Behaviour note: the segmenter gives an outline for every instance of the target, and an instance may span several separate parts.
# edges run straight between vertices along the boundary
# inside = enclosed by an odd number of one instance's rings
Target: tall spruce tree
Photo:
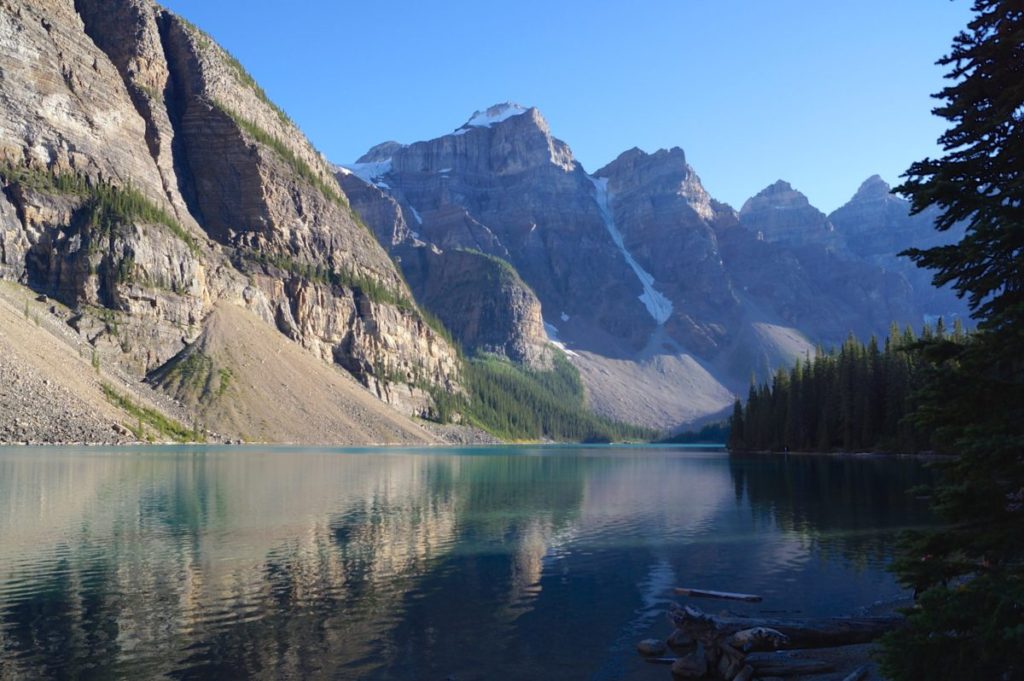
[[[884,648],[884,668],[893,679],[1024,679],[1024,470],[1024,3],[1019,0],[974,0],[972,22],[954,40],[950,54],[938,62],[948,67],[951,84],[935,96],[943,103],[933,111],[951,124],[940,140],[945,155],[913,164],[897,191],[910,197],[914,212],[939,207],[938,229],[945,230],[958,223],[967,224],[966,234],[959,244],[906,252],[920,266],[935,270],[935,284],[949,284],[968,300],[979,329],[964,344],[934,335],[924,348],[931,367],[919,398],[917,424],[928,428],[960,458],[944,466],[943,481],[934,493],[935,507],[948,524],[941,529],[909,539],[895,568],[902,581],[921,594],[906,628],[887,637]]]

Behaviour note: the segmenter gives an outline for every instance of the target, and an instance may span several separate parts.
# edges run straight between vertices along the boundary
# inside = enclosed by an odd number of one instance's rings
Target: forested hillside
[[[731,420],[730,448],[735,450],[814,451],[887,451],[912,452],[932,449],[935,445],[928,430],[923,430],[911,416],[917,407],[931,364],[922,352],[921,342],[940,340],[961,344],[968,338],[959,319],[950,332],[940,318],[936,328],[925,326],[919,339],[909,327],[901,332],[895,324],[882,345],[873,336],[866,345],[851,335],[841,347],[827,352],[820,349],[816,355],[797,362],[791,370],[779,369],[770,383],[752,384],[746,406],[736,403]]]
[[[485,355],[466,360],[462,368],[468,397],[452,397],[440,392],[435,398],[439,420],[446,423],[457,413],[466,421],[505,440],[534,440],[583,441],[600,442],[651,439],[655,433],[646,429],[613,421],[596,415],[586,407],[583,386],[578,370],[560,353],[554,357],[552,370],[548,371],[530,369],[493,356]]]

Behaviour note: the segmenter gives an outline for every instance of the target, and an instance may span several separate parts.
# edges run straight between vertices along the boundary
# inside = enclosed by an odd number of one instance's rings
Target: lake
[[[817,615],[848,614],[863,606],[905,595],[884,568],[900,531],[929,523],[925,506],[906,491],[930,478],[927,469],[915,460],[866,457],[783,456],[731,457],[720,450],[674,447],[571,447],[415,450],[247,448],[0,449],[0,679],[72,678],[81,679],[380,679],[469,681],[487,679],[668,679],[668,669],[643,664],[634,651],[636,640],[670,633],[665,614],[675,585],[763,594],[763,604],[694,602],[706,610]]]

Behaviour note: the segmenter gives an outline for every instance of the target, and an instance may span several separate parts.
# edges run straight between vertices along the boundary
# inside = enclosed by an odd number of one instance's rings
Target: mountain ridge
[[[643,393],[645,367],[686,358],[715,378],[715,388],[695,380],[706,400],[704,415],[685,414],[692,421],[714,414],[744,388],[752,370],[762,376],[823,344],[839,343],[851,331],[861,335],[884,334],[892,321],[917,324],[928,314],[959,314],[964,308],[946,292],[923,292],[921,277],[905,259],[868,255],[871,215],[847,221],[842,209],[827,216],[790,184],[780,179],[746,202],[739,212],[710,196],[679,146],[648,153],[633,147],[590,175],[574,158],[571,148],[552,134],[538,108],[506,104],[477,111],[474,116],[487,116],[487,126],[466,126],[431,140],[374,147],[372,169],[351,165],[349,183],[367,182],[396,202],[415,229],[415,240],[441,251],[473,248],[507,260],[538,295],[546,328],[571,350],[585,378],[592,404],[626,404]],[[671,407],[649,421],[639,411],[607,407],[603,414],[666,429],[683,425],[683,409],[673,424]],[[586,369],[589,361],[602,365],[602,358],[630,363],[639,383],[630,389],[620,373],[613,386],[602,379],[610,372]],[[869,178],[846,205],[859,209],[878,198],[879,177]],[[891,196],[886,211],[910,210]],[[899,224],[893,234],[897,241],[907,228]],[[365,202],[354,206],[359,211],[372,210]]]

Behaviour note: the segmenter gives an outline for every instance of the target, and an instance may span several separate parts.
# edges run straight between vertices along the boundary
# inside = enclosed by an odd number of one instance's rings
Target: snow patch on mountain
[[[454,135],[461,135],[466,133],[471,129],[477,127],[489,127],[513,117],[526,113],[529,109],[518,104],[507,102],[490,107],[483,111],[476,111],[467,123],[459,129],[455,131]]]
[[[550,343],[562,351],[568,356],[573,357],[580,357],[577,353],[569,349],[565,343],[559,340],[558,329],[550,323],[544,322],[544,327]]]
[[[377,187],[390,188],[387,184],[380,180],[392,170],[392,158],[387,159],[382,161],[359,163],[355,163],[347,165],[339,166],[341,172],[355,175],[364,181]]]
[[[671,301],[654,287],[655,282],[654,277],[642,268],[625,246],[623,236],[616,225],[610,209],[607,188],[608,178],[599,178],[589,177],[596,190],[595,199],[607,230],[628,264],[641,282],[644,292],[638,297],[658,324],[664,324],[672,314],[673,308]]]

